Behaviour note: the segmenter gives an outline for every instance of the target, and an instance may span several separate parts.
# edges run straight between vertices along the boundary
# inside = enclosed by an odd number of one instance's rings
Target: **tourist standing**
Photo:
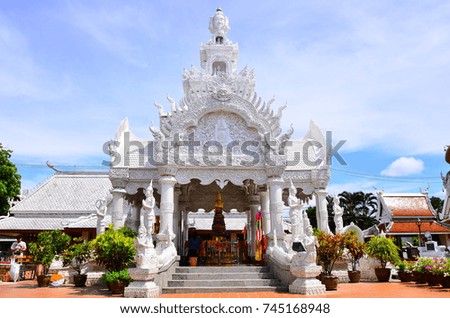
[[[26,243],[22,240],[22,236],[20,235],[16,237],[16,242],[13,242],[10,249],[13,256],[23,256],[23,252],[25,252],[27,248],[27,247]]]

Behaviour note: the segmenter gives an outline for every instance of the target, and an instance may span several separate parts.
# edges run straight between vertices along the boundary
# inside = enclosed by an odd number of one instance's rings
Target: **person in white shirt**
[[[20,235],[18,236],[17,237],[17,241],[12,243],[10,250],[11,248],[11,251],[12,255],[17,256],[23,256],[23,252],[26,251],[27,248],[26,243],[22,240],[22,236]]]

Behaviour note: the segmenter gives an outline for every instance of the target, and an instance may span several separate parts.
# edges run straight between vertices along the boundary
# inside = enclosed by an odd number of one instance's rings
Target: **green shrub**
[[[91,247],[94,252],[94,259],[96,263],[105,267],[108,272],[120,271],[129,267],[134,261],[134,256],[136,252],[135,248],[133,246],[135,233],[126,228],[122,228],[117,230],[111,225],[109,229],[104,233],[97,236],[91,243]]]
[[[365,250],[368,255],[379,260],[382,268],[386,268],[388,261],[394,264],[400,259],[399,254],[399,248],[395,244],[392,239],[386,237],[380,236],[373,236],[366,244],[366,248]]]
[[[79,275],[87,271],[87,265],[88,261],[92,258],[92,250],[89,242],[85,242],[80,238],[74,238],[72,244],[64,251],[62,255],[64,266],[68,265],[78,272]]]
[[[132,280],[131,276],[129,274],[127,269],[124,269],[120,271],[114,271],[106,273],[102,276],[106,284],[112,283],[116,283],[121,282],[125,283],[125,285],[128,285]]]
[[[43,274],[46,275],[52,262],[56,257],[62,253],[69,243],[71,239],[69,235],[65,234],[59,230],[54,230],[49,232],[47,231],[39,233],[35,242],[31,242],[29,245],[29,251],[33,262],[39,264],[43,265]]]

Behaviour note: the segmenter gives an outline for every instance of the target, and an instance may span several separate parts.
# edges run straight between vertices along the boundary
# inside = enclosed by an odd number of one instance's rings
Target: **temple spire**
[[[210,18],[209,29],[212,35],[212,42],[216,44],[225,44],[228,42],[227,39],[227,35],[230,28],[228,19],[223,13],[221,8],[219,7],[216,11],[216,13],[211,17]]]

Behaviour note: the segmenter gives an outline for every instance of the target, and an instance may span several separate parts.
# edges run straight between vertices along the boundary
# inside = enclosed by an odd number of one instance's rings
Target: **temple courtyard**
[[[324,295],[307,296],[294,294],[290,294],[286,292],[264,292],[242,293],[213,293],[203,294],[199,293],[193,294],[163,294],[157,298],[450,298],[450,289],[446,288],[431,286],[424,284],[417,284],[413,282],[407,283],[402,283],[398,280],[392,280],[386,283],[374,282],[363,282],[355,284],[347,283],[339,284],[337,291],[327,291]],[[55,287],[40,288],[34,280],[25,280],[14,283],[12,282],[0,282],[0,298],[109,298],[124,297],[121,295],[114,295],[108,290],[106,286],[93,286],[82,288],[77,288],[70,285],[66,285]]]

